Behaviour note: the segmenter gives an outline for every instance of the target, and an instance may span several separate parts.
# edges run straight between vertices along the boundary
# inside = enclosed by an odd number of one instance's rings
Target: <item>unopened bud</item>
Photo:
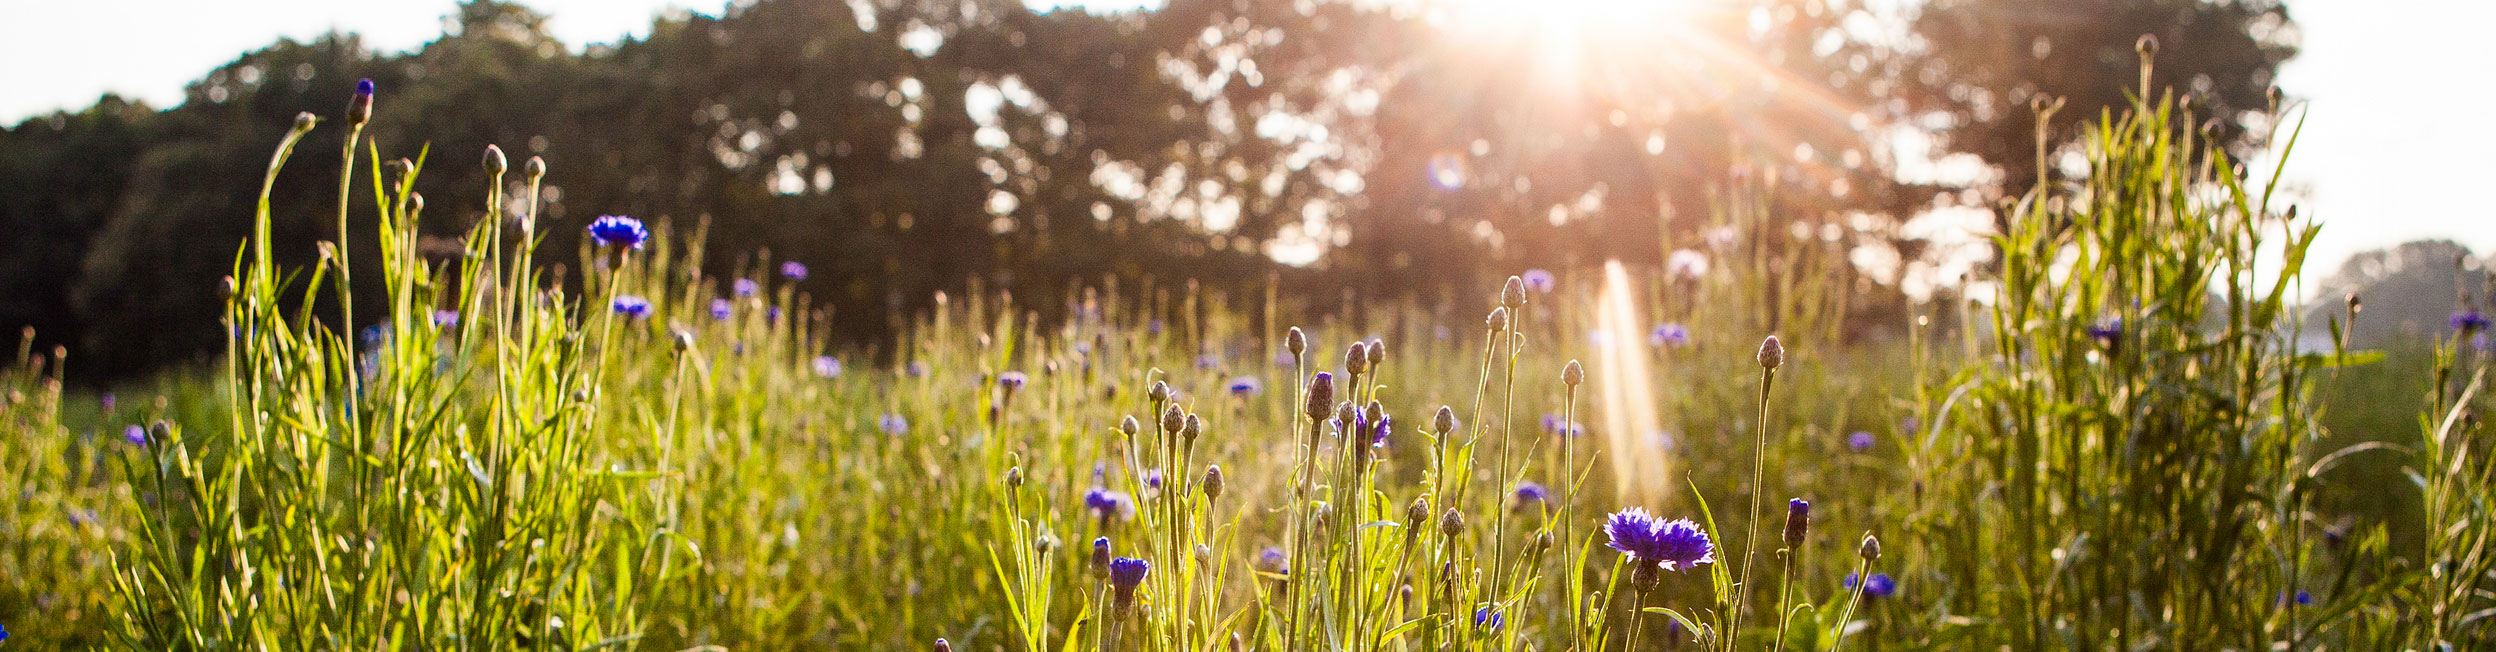
[[[546,165],[542,157],[533,156],[524,163],[524,174],[528,180],[535,181],[542,178],[546,172]]]
[[[308,132],[314,128],[317,123],[317,117],[309,112],[298,113],[295,119],[292,128],[296,134],[300,134]]]
[[[1762,343],[1757,354],[1757,360],[1764,369],[1774,370],[1780,367],[1784,359],[1784,349],[1778,337],[1770,335]]]
[[[1209,465],[1201,482],[1202,491],[1208,500],[1218,500],[1225,488],[1225,482],[1221,468],[1217,465]]]
[[[1525,285],[1520,276],[1509,276],[1502,289],[1500,302],[1502,306],[1512,308],[1519,306],[1525,301]]]
[[[1859,555],[1865,561],[1877,561],[1881,554],[1881,547],[1876,535],[1867,533],[1860,544]]]
[[[502,151],[497,145],[488,144],[485,150],[483,161],[484,168],[489,175],[499,175],[505,173],[508,167],[507,159]]]
[[[1012,466],[1005,472],[1003,480],[1005,485],[1010,488],[1018,488],[1024,484],[1024,476],[1022,471],[1019,466]]]
[[[1433,424],[1435,433],[1441,436],[1445,436],[1456,428],[1457,422],[1451,407],[1443,406],[1436,413]]]
[[[1173,403],[1166,408],[1160,420],[1163,433],[1170,434],[1179,432],[1185,425],[1185,413]]]
[[[1179,432],[1183,440],[1191,443],[1201,435],[1202,421],[1196,414],[1191,413],[1185,416]]]
[[[1426,522],[1429,516],[1429,503],[1427,497],[1416,497],[1408,506],[1405,515],[1407,526],[1417,530]]]
[[[1301,355],[1307,350],[1307,341],[1305,333],[1298,327],[1294,326],[1288,330],[1285,339],[1285,347],[1288,352],[1295,356]]]
[[[1492,309],[1486,320],[1487,328],[1494,332],[1504,332],[1508,326],[1508,313],[1506,308],[1501,307]]]
[[[1585,374],[1581,364],[1577,360],[1572,360],[1567,363],[1562,372],[1561,379],[1565,386],[1573,388],[1583,383]]]
[[[953,652],[951,644],[945,638],[936,638],[932,647],[933,652]]]
[[[1789,511],[1783,532],[1783,541],[1790,548],[1800,546],[1806,537],[1808,530],[1810,503],[1800,498],[1794,498],[1789,500]]]
[[[1347,351],[1345,355],[1345,362],[1346,368],[1349,373],[1357,376],[1366,372],[1369,360],[1368,347],[1366,343],[1354,342]]]
[[[350,102],[347,112],[347,120],[350,126],[359,127],[369,122],[375,89],[374,83],[369,79],[362,79],[358,83],[356,92]]]
[[[1318,372],[1313,378],[1308,393],[1305,412],[1312,420],[1324,420],[1332,409],[1335,390],[1330,372]]]
[[[1444,511],[1439,523],[1441,533],[1450,537],[1460,535],[1464,529],[1464,517],[1457,509],[1450,507]]]
[[[1147,395],[1149,399],[1156,402],[1167,401],[1170,397],[1171,390],[1166,382],[1157,380],[1148,389]]]
[[[1119,426],[1119,431],[1124,435],[1131,438],[1137,434],[1140,429],[1140,425],[1137,419],[1131,415],[1124,417]]]
[[[2136,51],[2141,58],[2150,58],[2155,56],[2159,49],[2159,39],[2153,34],[2144,34],[2136,40]]]

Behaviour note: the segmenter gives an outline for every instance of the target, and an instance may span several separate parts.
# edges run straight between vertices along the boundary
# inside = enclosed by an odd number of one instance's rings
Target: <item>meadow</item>
[[[2098,119],[2076,153],[2088,171],[2010,203],[1982,302],[1946,294],[1873,337],[1858,332],[1846,250],[1783,223],[1735,188],[1665,267],[1521,270],[1483,306],[1224,294],[1177,279],[1105,279],[1046,322],[1008,295],[973,287],[940,300],[884,351],[828,345],[823,311],[789,286],[806,264],[751,255],[726,279],[702,276],[702,230],[619,218],[540,222],[531,210],[547,162],[483,155],[499,196],[447,259],[419,248],[420,171],[447,163],[349,137],[336,219],[378,222],[380,261],[328,247],[311,269],[283,269],[270,242],[267,201],[225,287],[230,354],[219,365],[103,396],[63,389],[60,355],[28,350],[0,378],[0,480],[19,496],[0,505],[0,621],[11,647],[32,649],[1231,650],[2496,650],[2496,556],[2485,351],[2464,346],[2486,323],[2466,308],[2414,357],[2299,344],[2306,333],[2340,334],[2362,303],[2306,324],[2297,279],[2316,224],[2273,202],[2170,101]],[[2417,392],[2382,437],[2335,436],[2333,406],[2384,403],[2391,387]],[[347,274],[382,274],[388,314],[319,317],[346,300]],[[357,108],[338,120],[301,117],[270,163],[270,185],[311,129],[361,129]],[[566,256],[537,249],[543,229],[588,229],[595,244]],[[2414,495],[2354,511],[2349,495]]]

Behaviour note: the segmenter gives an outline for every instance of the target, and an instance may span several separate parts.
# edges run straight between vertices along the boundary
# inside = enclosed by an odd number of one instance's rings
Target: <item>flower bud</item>
[[[1441,533],[1450,537],[1460,535],[1464,529],[1464,517],[1457,509],[1450,507],[1444,511],[1439,523]]]
[[[546,172],[546,165],[542,157],[533,156],[524,163],[524,174],[527,179],[534,181],[542,178]]]
[[[953,652],[951,644],[945,638],[936,638],[932,647],[933,652]]]
[[[374,83],[369,79],[364,79],[359,81],[354,95],[347,110],[347,119],[350,126],[360,127],[369,122],[375,89]]]
[[[1308,393],[1305,412],[1314,421],[1321,421],[1327,417],[1333,406],[1334,389],[1332,374],[1328,372],[1318,372],[1313,377]]]
[[[1572,389],[1584,382],[1584,371],[1581,364],[1576,360],[1570,360],[1564,368],[1561,375],[1561,379],[1564,384]]]
[[[1780,367],[1784,358],[1784,349],[1778,337],[1771,335],[1766,338],[1760,346],[1757,355],[1758,362],[1764,369],[1774,370]]]
[[[1006,472],[1004,476],[1004,482],[1007,487],[1012,488],[1019,488],[1024,482],[1024,476],[1022,471],[1019,466],[1011,466]]]
[[[1794,498],[1789,500],[1789,510],[1783,533],[1783,541],[1790,548],[1799,547],[1807,535],[1810,509],[1810,503],[1800,498]]]
[[[1295,326],[1286,331],[1285,346],[1287,351],[1296,357],[1302,355],[1307,349],[1307,340],[1305,334],[1299,327]]]
[[[1513,308],[1521,305],[1525,299],[1525,286],[1521,277],[1512,275],[1506,280],[1501,295],[1500,304],[1505,307]]]
[[[1217,465],[1209,465],[1201,482],[1201,488],[1205,496],[1209,501],[1218,499],[1225,490],[1225,482],[1221,468]]]
[[[1345,355],[1345,363],[1347,371],[1351,374],[1356,376],[1365,373],[1368,366],[1369,356],[1366,343],[1356,342],[1350,346]]]
[[[1433,426],[1435,433],[1441,436],[1445,436],[1456,428],[1457,422],[1451,407],[1443,405],[1436,413]]]
[[[1880,544],[1876,536],[1867,532],[1862,541],[1859,550],[1860,557],[1866,561],[1877,561],[1881,554]]]
[[[1371,369],[1376,369],[1383,363],[1385,355],[1385,348],[1382,341],[1372,338],[1366,345],[1367,364]]]
[[[490,144],[485,149],[483,161],[484,168],[489,175],[499,175],[505,173],[508,168],[507,158],[498,146]]]
[[[1185,416],[1179,432],[1183,440],[1192,443],[1201,435],[1202,421],[1196,414],[1190,413]]]
[[[1185,414],[1177,405],[1173,404],[1166,407],[1160,419],[1160,425],[1164,434],[1174,434],[1180,431],[1185,425]]]
[[[292,128],[295,134],[300,134],[308,132],[314,128],[317,123],[317,117],[309,112],[298,113],[295,119]]]
[[[2159,49],[2159,39],[2153,34],[2143,34],[2136,41],[2136,53],[2143,58],[2150,58],[2155,56]]]
[[[1129,415],[1124,417],[1119,426],[1119,431],[1125,436],[1131,438],[1135,436],[1140,429],[1140,424],[1134,416]]]
[[[1172,391],[1166,382],[1157,380],[1148,389],[1147,395],[1150,400],[1157,402],[1165,401],[1169,400]]]
[[[1427,497],[1416,497],[1413,502],[1409,504],[1405,515],[1407,525],[1417,531],[1427,520],[1429,516],[1429,503]]]
[[[1508,311],[1503,307],[1492,309],[1486,320],[1486,324],[1489,330],[1496,332],[1504,332],[1508,326]]]

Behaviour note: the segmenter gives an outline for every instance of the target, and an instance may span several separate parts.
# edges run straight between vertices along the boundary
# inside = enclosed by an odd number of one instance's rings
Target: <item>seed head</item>
[[[1570,360],[1564,368],[1561,375],[1563,384],[1573,389],[1584,382],[1584,371],[1581,364],[1576,360]]]
[[[1784,348],[1776,335],[1770,335],[1763,341],[1758,351],[1757,358],[1760,365],[1765,369],[1773,371],[1782,365],[1784,357]]]
[[[1294,356],[1302,355],[1307,349],[1307,339],[1304,332],[1298,327],[1294,326],[1288,330],[1285,339],[1285,349]]]

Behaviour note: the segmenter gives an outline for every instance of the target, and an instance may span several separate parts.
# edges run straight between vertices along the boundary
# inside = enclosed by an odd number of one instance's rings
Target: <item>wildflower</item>
[[[819,356],[812,361],[812,369],[817,376],[828,379],[840,376],[843,370],[843,366],[840,360],[832,356]]]
[[[1810,503],[1800,498],[1792,498],[1789,502],[1789,511],[1783,532],[1783,540],[1788,547],[1799,547],[1806,537],[1809,523]]]
[[[1664,267],[1669,275],[1686,279],[1696,279],[1706,274],[1709,268],[1709,262],[1705,255],[1690,249],[1678,249],[1669,254]]]
[[[146,429],[139,425],[134,424],[126,427],[123,435],[123,439],[126,443],[134,445],[143,445],[147,443],[148,439]]]
[[[782,309],[777,306],[771,306],[766,312],[766,320],[774,323],[778,322],[782,315]]]
[[[1477,631],[1492,632],[1498,632],[1504,623],[1504,616],[1501,611],[1491,606],[1478,607],[1473,616],[1473,624]]]
[[[2496,324],[2487,314],[2473,310],[2466,310],[2453,313],[2449,318],[2449,322],[2452,328],[2466,335],[2490,328],[2492,324]]]
[[[1153,319],[1148,322],[1147,327],[1148,334],[1154,335],[1158,335],[1162,333],[1166,326],[1165,322],[1160,319]]]
[[[733,307],[732,302],[726,299],[714,299],[710,305],[710,313],[716,320],[726,320],[731,316]]]
[[[443,328],[447,328],[455,326],[459,323],[460,314],[458,312],[449,310],[436,310],[432,316],[432,321],[435,326]]]
[[[1147,489],[1153,491],[1157,491],[1161,489],[1164,483],[1165,476],[1161,469],[1149,469],[1144,475],[1144,483]]]
[[[599,245],[641,250],[649,236],[649,232],[639,220],[630,217],[615,215],[606,215],[595,218],[587,228],[589,234]]]
[[[1554,436],[1582,436],[1586,431],[1585,426],[1580,422],[1564,420],[1560,415],[1552,413],[1546,413],[1541,420],[1542,426],[1546,434]]]
[[[2311,595],[2307,590],[2300,589],[2295,593],[2294,600],[2295,604],[2302,606],[2311,606],[2313,599]]]
[[[1875,436],[1868,431],[1860,430],[1849,433],[1846,439],[1846,444],[1852,451],[1863,452],[1872,448],[1876,442]]]
[[[929,371],[929,366],[924,361],[913,361],[905,365],[905,373],[909,376],[915,378],[923,377],[927,375]]]
[[[1096,572],[1105,572],[1111,560],[1111,545],[1109,539],[1105,536],[1096,538],[1092,543],[1091,563]]]
[[[952,647],[946,639],[942,637],[935,639],[932,648],[934,652],[952,652]]]
[[[1008,371],[999,375],[996,382],[1005,391],[1009,394],[1023,387],[1028,381],[1027,374],[1017,371]]]
[[[1253,376],[1242,375],[1231,379],[1228,384],[1228,389],[1230,393],[1236,396],[1246,397],[1255,395],[1261,392],[1262,386],[1261,380]]]
[[[793,281],[804,281],[809,275],[808,267],[802,263],[794,261],[787,261],[782,264],[779,270],[782,276]]]
[[[1654,327],[1650,335],[1650,342],[1652,346],[1660,348],[1675,348],[1686,346],[1689,342],[1689,334],[1686,328],[1678,323],[1664,323]]]
[[[1715,562],[1712,543],[1705,532],[1689,519],[1665,520],[1654,516],[1643,508],[1631,507],[1612,514],[1604,528],[1610,539],[1608,546],[1631,557],[1635,563],[1660,566],[1663,570],[1680,571]]]
[[[1200,369],[1212,369],[1218,367],[1220,364],[1219,358],[1211,354],[1201,354],[1196,359],[1196,366]]]
[[[646,299],[636,295],[622,295],[615,298],[612,303],[612,308],[616,313],[635,318],[647,317],[651,312],[652,308],[651,303]]]
[[[1253,562],[1254,569],[1262,573],[1279,576],[1286,576],[1289,572],[1289,557],[1286,551],[1276,546],[1267,546],[1261,550]]]
[[[2095,322],[2085,328],[2086,334],[2102,346],[2110,348],[2115,347],[2123,333],[2123,320],[2119,317],[2108,317]]]
[[[732,282],[733,291],[736,296],[743,297],[749,297],[758,293],[759,289],[759,284],[752,279],[738,278]]]
[[[1372,448],[1384,448],[1391,433],[1391,418],[1380,404],[1374,401],[1355,421],[1353,435],[1362,437],[1368,440]]]
[[[1522,510],[1532,507],[1545,506],[1548,502],[1548,491],[1544,486],[1532,481],[1522,481],[1512,490],[1513,500],[1512,504],[1514,509]]]
[[[887,434],[896,436],[906,434],[909,428],[908,421],[902,415],[891,413],[886,413],[879,418],[878,424],[880,429]]]
[[[1142,559],[1127,557],[1120,557],[1109,562],[1109,573],[1117,607],[1122,610],[1132,607],[1135,592],[1150,571],[1150,564]]]
[[[1895,580],[1885,573],[1874,573],[1868,580],[1864,580],[1862,590],[1865,597],[1872,598],[1883,598],[1893,596],[1896,591]],[[1858,577],[1856,573],[1849,573],[1842,581],[1842,588],[1852,590],[1856,588]]]
[[[1556,282],[1552,273],[1546,270],[1537,268],[1528,270],[1520,277],[1526,287],[1537,293],[1548,294],[1555,290]]]
[[[1133,502],[1125,493],[1098,487],[1086,491],[1083,497],[1085,506],[1105,525],[1131,516],[1134,512]]]

